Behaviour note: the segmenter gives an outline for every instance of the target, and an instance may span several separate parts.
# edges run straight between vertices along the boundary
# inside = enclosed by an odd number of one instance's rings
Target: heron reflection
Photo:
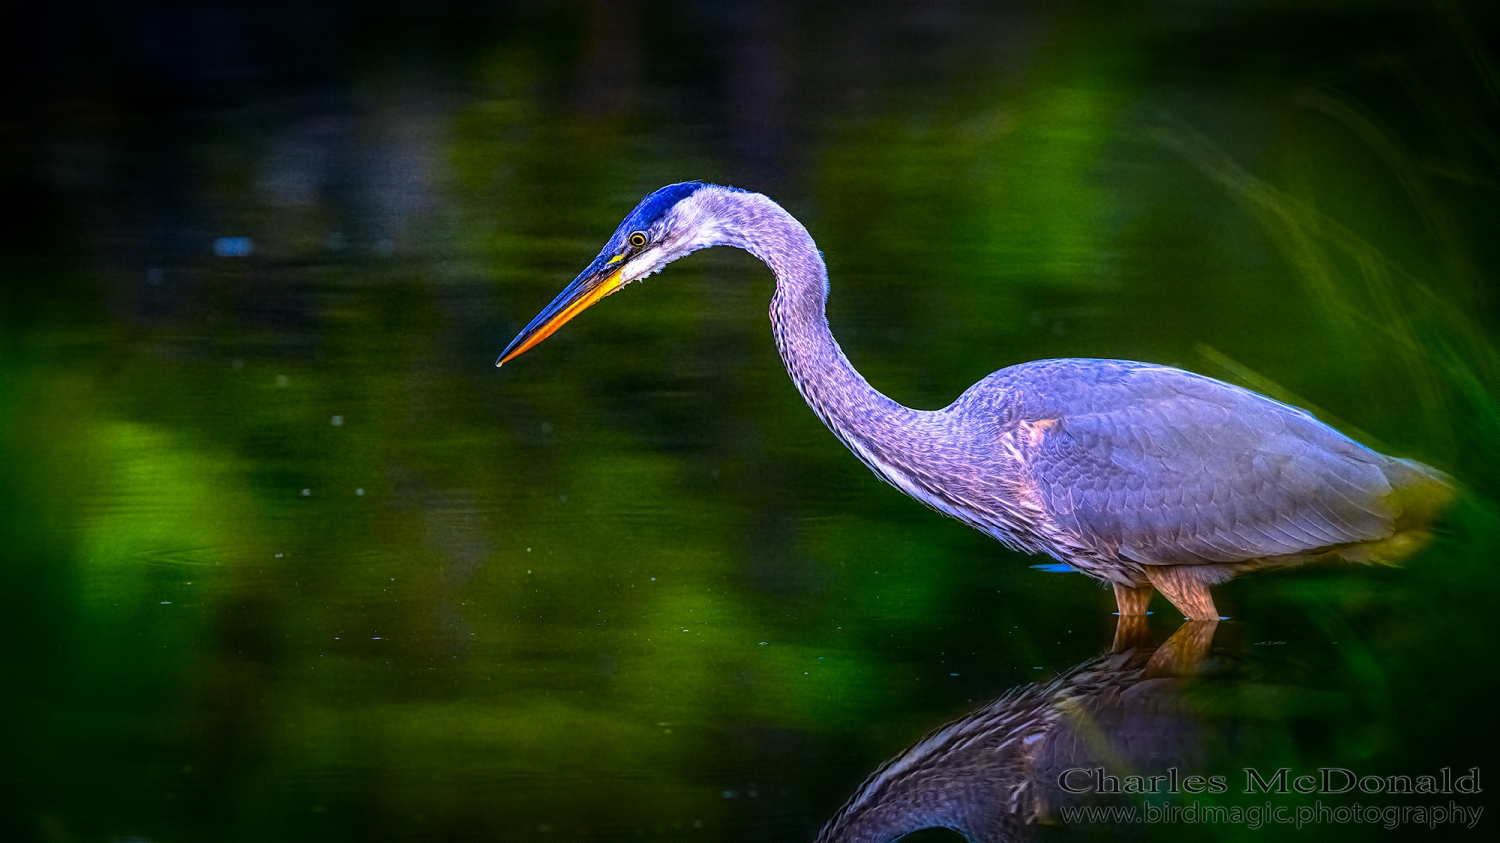
[[[1425,543],[1430,519],[1449,497],[1447,477],[1421,463],[1384,456],[1352,440],[1303,411],[1239,387],[1169,367],[1123,360],[1065,359],[1023,363],[993,372],[940,411],[908,409],[877,391],[855,370],[830,332],[825,311],[829,277],[822,256],[804,225],[765,195],[691,181],[662,188],[647,197],[626,217],[595,260],[515,337],[496,364],[504,364],[536,345],[593,304],[694,251],[721,244],[745,249],[767,263],[777,279],[770,312],[775,340],[790,376],[810,407],[848,448],[882,479],[916,499],[1017,549],[1051,556],[1113,587],[1121,616],[1141,615],[1157,589],[1190,619],[1219,618],[1208,588],[1246,571],[1333,556],[1355,561],[1395,561]]]
[[[1159,647],[1152,647],[1142,619],[1122,618],[1112,652],[1078,665],[1053,682],[1020,688],[932,733],[876,770],[823,828],[818,843],[887,843],[919,829],[950,828],[972,843],[998,843],[1027,839],[1036,824],[1058,822],[1060,808],[1093,803],[1101,794],[1183,788],[1212,792],[1217,783],[1201,773],[1206,762],[1206,723],[1189,707],[1182,693],[1182,679],[1200,671],[1218,623],[1189,620]]]

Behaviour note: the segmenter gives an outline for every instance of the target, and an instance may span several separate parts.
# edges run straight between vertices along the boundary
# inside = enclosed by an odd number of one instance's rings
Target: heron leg
[[[1190,620],[1200,621],[1213,620],[1217,621],[1219,617],[1207,585],[1187,566],[1165,566],[1145,565],[1145,572],[1152,585],[1159,591]]]
[[[1112,651],[1118,653],[1134,648],[1148,648],[1152,642],[1147,621],[1147,607],[1154,592],[1152,585],[1132,587],[1114,583],[1113,587],[1119,611]]]
[[[1111,652],[1116,653],[1122,653],[1132,649],[1150,650],[1152,643],[1152,638],[1146,614],[1140,615],[1121,615],[1117,619],[1114,637]]]
[[[1149,678],[1172,676],[1184,676],[1197,673],[1207,655],[1219,621],[1214,620],[1188,620],[1153,653],[1145,669],[1145,676]]]
[[[1121,617],[1147,614],[1147,608],[1155,589],[1149,584],[1134,587],[1126,586],[1114,582],[1113,587],[1119,613]]]

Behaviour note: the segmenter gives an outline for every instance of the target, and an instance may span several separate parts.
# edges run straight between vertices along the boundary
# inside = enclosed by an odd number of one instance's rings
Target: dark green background
[[[993,368],[1050,355],[1116,357],[1177,365],[1303,405],[1367,444],[1449,470],[1465,489],[1434,544],[1402,569],[1330,568],[1256,575],[1218,589],[1221,653],[1243,677],[1211,702],[1257,733],[1228,763],[1423,775],[1443,766],[1494,773],[1500,462],[1500,87],[1493,8],[1464,2],[720,3],[682,2],[351,4],[29,4],[5,13],[1,169],[9,218],[0,240],[0,837],[9,840],[809,840],[869,771],[929,729],[1016,685],[1053,676],[1109,645],[1113,599],[1082,576],[1052,573],[881,485],[822,428],[785,377],[764,317],[773,279],[752,257],[723,249],[699,255],[601,305],[503,371],[492,366],[504,344],[585,264],[641,195],[694,177],[765,191],[804,221],[826,254],[832,281],[830,322],[851,359],[878,389],[911,406],[938,408]],[[1407,832],[1356,826],[1307,830],[1163,827],[1127,830],[1159,838],[1390,838]],[[251,237],[250,257],[215,257],[215,237]],[[1158,602],[1158,634],[1178,616]]]

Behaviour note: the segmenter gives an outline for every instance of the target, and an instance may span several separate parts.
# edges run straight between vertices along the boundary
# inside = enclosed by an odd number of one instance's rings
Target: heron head
[[[716,228],[694,198],[702,189],[713,187],[699,182],[684,182],[663,187],[643,199],[618,227],[594,261],[521,331],[500,356],[496,365],[500,366],[535,346],[584,310],[628,284],[658,272],[666,264],[695,250],[716,243]]]

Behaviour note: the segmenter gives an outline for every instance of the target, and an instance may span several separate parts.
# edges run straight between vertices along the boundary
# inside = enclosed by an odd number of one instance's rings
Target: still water
[[[39,81],[18,98],[4,168],[22,217],[5,235],[0,364],[0,580],[4,724],[0,833],[6,840],[813,840],[836,814],[881,840],[901,833],[902,794],[929,793],[973,836],[1365,839],[1428,834],[1431,813],[1389,819],[1391,807],[1485,808],[1451,782],[1493,770],[1500,437],[1496,201],[1500,175],[1492,11],[1470,5],[1103,5],[680,3],[436,5],[423,15],[328,7],[292,16],[234,4],[188,14],[119,11],[78,25],[35,12],[14,53]],[[502,371],[492,363],[507,341],[582,268],[641,195],[691,177],[766,191],[807,224],[830,264],[832,330],[869,381],[904,404],[935,409],[1001,365],[1054,356],[1117,357],[1177,365],[1300,404],[1364,443],[1450,471],[1464,489],[1431,546],[1400,568],[1333,567],[1255,574],[1215,590],[1225,620],[1204,635],[1159,599],[1147,627],[1116,631],[1112,594],[938,516],[877,481],[819,424],[785,376],[765,322],[771,275],[743,252],[702,252],[599,306]],[[1157,793],[1150,805],[1234,807],[1240,820],[1066,820],[1055,774],[1072,765],[1116,775],[1222,776],[1223,791]],[[1447,794],[1247,792],[1246,770],[1432,778]],[[1269,812],[1376,807],[1299,830]],[[1477,840],[1493,816],[1444,823],[1438,833]]]

